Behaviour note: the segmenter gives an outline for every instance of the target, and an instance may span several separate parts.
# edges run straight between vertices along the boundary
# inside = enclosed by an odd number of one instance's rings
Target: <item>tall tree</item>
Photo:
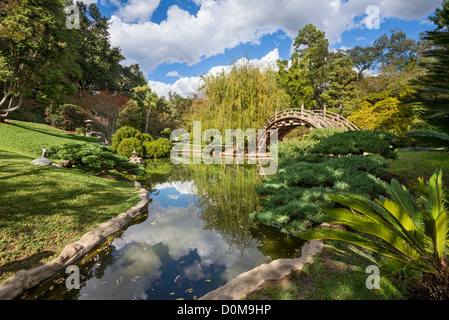
[[[70,84],[80,76],[79,70],[72,54],[75,48],[72,36],[65,25],[66,17],[61,2],[57,0],[15,0],[0,8],[0,64],[1,68],[0,75],[0,119],[4,119],[10,113],[20,108],[23,104],[25,96],[30,96],[48,102],[62,100],[66,90],[70,89]]]
[[[313,96],[312,96],[316,106],[321,108],[324,106],[324,102],[321,96],[327,88],[327,80],[329,73],[329,50],[328,52],[329,43],[325,36],[324,32],[319,30],[312,24],[308,24],[303,29],[298,32],[298,37],[296,37],[294,43],[295,51],[307,70],[307,80],[313,91]]]
[[[273,71],[267,70],[263,71],[253,64],[249,62],[233,64],[229,72],[224,71],[216,75],[208,75],[203,77],[204,84],[202,88],[202,92],[206,98],[193,104],[192,111],[192,120],[200,120],[203,122],[202,127],[204,130],[213,128],[221,130],[224,135],[225,129],[240,129],[244,130],[251,129],[262,128],[263,124],[278,110],[280,111],[288,105],[288,97],[285,91],[279,87],[277,74]]]
[[[431,124],[443,131],[449,134],[449,1],[445,0],[441,8],[436,9],[435,16],[430,18],[437,26],[436,30],[426,32],[424,39],[431,43],[431,47],[423,54],[431,60],[424,64],[428,71],[413,83],[417,86],[415,97],[417,102],[421,104],[424,109],[422,113],[423,117]]]
[[[191,98],[185,98],[176,93],[169,92],[169,97],[168,101],[167,106],[175,122],[178,126],[181,126],[184,119],[185,115],[187,115],[192,105],[193,99]]]
[[[365,47],[357,46],[349,50],[349,56],[353,62],[355,67],[358,72],[358,79],[363,79],[365,72],[369,72],[371,70],[379,63],[383,50],[378,46],[371,45]]]
[[[150,115],[153,110],[157,107],[157,103],[159,99],[156,93],[152,91],[152,89],[146,85],[144,86],[134,88],[134,91],[136,95],[136,98],[141,105],[145,115],[146,115],[146,119],[144,133],[149,133],[149,125]]]
[[[339,111],[337,112],[341,115],[346,104],[355,97],[355,92],[357,76],[357,72],[353,68],[354,66],[349,56],[344,56],[335,59],[331,65],[331,71],[329,75],[329,86],[327,91],[322,94],[322,98],[326,101],[326,105],[331,108]]]
[[[94,4],[88,5],[82,2],[76,2],[80,12],[80,26],[79,30],[80,42],[77,54],[77,61],[82,71],[82,78],[79,80],[78,89],[80,93],[84,93],[92,91],[100,91],[107,89],[111,92],[116,92],[120,90],[120,86],[119,81],[121,72],[123,72],[123,68],[120,63],[125,59],[118,47],[113,47],[110,42],[109,21],[107,17],[101,15],[98,7]]]
[[[147,81],[145,77],[138,64],[133,64],[133,65],[121,67],[119,72],[118,85],[119,91],[123,93],[127,93],[129,95],[134,92],[133,88],[144,86],[146,85]]]
[[[312,108],[313,89],[311,85],[307,80],[307,70],[303,62],[299,58],[298,54],[294,54],[290,62],[288,60],[278,61],[279,72],[279,80],[281,87],[285,89],[290,99],[290,107],[297,108],[303,105],[307,108]]]

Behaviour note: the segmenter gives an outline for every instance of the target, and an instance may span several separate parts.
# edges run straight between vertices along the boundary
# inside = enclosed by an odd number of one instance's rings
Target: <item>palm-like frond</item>
[[[407,137],[415,139],[422,143],[426,143],[438,148],[449,148],[449,135],[444,133],[435,131],[427,130],[413,130],[415,131],[411,131],[406,134]]]
[[[406,263],[408,267],[416,268],[428,273],[437,273],[445,266],[444,257],[449,239],[449,215],[446,205],[441,172],[437,170],[426,185],[421,178],[418,184],[419,189],[422,194],[423,207],[421,208],[405,187],[395,180],[387,187],[390,198],[384,198],[375,201],[371,201],[357,195],[328,195],[331,199],[351,209],[338,208],[324,211],[326,215],[332,218],[334,222],[346,225],[360,234],[352,232],[330,229],[317,229],[304,232],[299,237],[309,240],[318,239],[331,239],[349,242],[379,253],[390,258]],[[376,241],[369,239],[366,234],[376,237]]]

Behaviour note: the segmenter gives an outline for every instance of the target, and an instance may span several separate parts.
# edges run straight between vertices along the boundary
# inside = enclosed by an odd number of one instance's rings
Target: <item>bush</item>
[[[84,135],[86,133],[86,129],[82,127],[77,127],[75,131],[77,135]]]
[[[313,154],[336,155],[363,155],[365,152],[378,154],[387,159],[396,159],[397,155],[392,145],[392,142],[397,136],[388,132],[377,130],[379,131],[347,131],[333,134],[314,145],[308,151]]]
[[[153,142],[154,140],[154,139],[151,135],[147,133],[143,133],[142,136],[143,137],[142,142]]]
[[[305,142],[295,142],[279,143],[279,169],[277,175],[264,181],[255,190],[261,198],[261,205],[262,209],[250,215],[253,220],[270,226],[279,228],[284,232],[294,235],[306,229],[326,221],[326,217],[322,213],[323,209],[333,208],[336,204],[327,197],[327,193],[353,193],[371,199],[385,194],[385,186],[381,178],[385,173],[387,166],[384,162],[359,154],[367,151],[382,155],[386,157],[391,157],[395,154],[389,141],[395,136],[384,132],[347,131],[343,132],[332,130],[326,133],[321,130],[311,134]],[[338,157],[328,156],[334,153],[342,155]]]
[[[163,130],[160,134],[162,138],[170,139],[172,131],[170,128],[167,128]]]
[[[119,146],[122,141],[123,140],[127,138],[135,138],[142,142],[143,142],[144,138],[141,132],[133,127],[129,127],[125,126],[116,131],[112,138],[112,148],[117,151]]]
[[[143,158],[146,157],[146,153],[141,140],[139,140],[136,138],[124,138],[120,143],[116,150],[117,152],[118,153],[129,158],[131,157],[134,150],[136,150],[138,156]]]
[[[76,166],[96,172],[107,172],[111,170],[115,170],[121,173],[136,175],[145,175],[146,173],[143,168],[136,164],[130,163],[128,158],[117,154],[110,147],[89,143],[70,143],[50,148],[48,152],[54,158],[61,159],[70,162],[64,166]]]
[[[170,140],[165,138],[161,138],[157,140],[152,142],[146,142],[144,143],[144,147],[146,151],[146,157],[149,158],[162,158],[169,157],[170,155],[171,150],[173,146]]]
[[[64,130],[68,130],[72,131],[79,127],[83,127],[84,123],[83,122],[88,118],[87,114],[85,110],[75,105],[68,104],[60,106],[51,106],[47,107],[45,112],[46,118],[46,122],[53,126]]]

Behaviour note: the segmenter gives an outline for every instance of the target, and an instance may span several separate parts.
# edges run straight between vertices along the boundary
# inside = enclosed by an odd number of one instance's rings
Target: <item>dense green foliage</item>
[[[317,229],[305,232],[300,235],[303,239],[328,239],[346,241],[379,253],[394,260],[397,268],[412,268],[420,270],[429,275],[425,279],[424,283],[428,288],[429,296],[436,299],[447,298],[449,294],[448,285],[449,273],[447,262],[449,231],[449,213],[440,170],[438,169],[426,184],[422,178],[415,185],[415,191],[420,196],[419,200],[412,197],[409,191],[394,179],[390,185],[386,185],[389,198],[382,197],[374,202],[354,194],[346,195],[331,194],[329,198],[350,209],[341,208],[330,210],[324,210],[325,214],[331,218],[333,222],[346,225],[358,233],[333,229]],[[367,235],[375,236],[374,240]]]
[[[127,157],[131,157],[133,150],[135,149],[139,157],[146,158],[164,158],[170,156],[170,152],[173,146],[170,140],[166,138],[160,138],[156,140],[149,134],[145,133],[142,134],[140,131],[132,127],[121,127],[114,135],[112,139],[112,148],[119,153]]]
[[[51,125],[58,128],[65,130],[71,131],[75,131],[75,129],[85,127],[85,123],[84,122],[88,116],[86,111],[78,106],[69,104],[58,106],[54,106],[54,105],[47,107],[45,112],[46,116],[46,121]]]
[[[333,207],[334,203],[326,195],[331,192],[347,193],[352,191],[369,199],[386,193],[381,178],[385,174],[386,165],[383,161],[363,156],[364,151],[374,153],[387,158],[395,157],[391,144],[394,135],[385,132],[375,131],[363,131],[315,130],[305,142],[290,142],[285,145],[281,144],[279,150],[280,154],[279,169],[276,176],[264,180],[256,189],[261,199],[262,210],[252,213],[251,217],[256,221],[275,227],[280,227],[283,231],[293,235],[326,220],[320,210]]]
[[[80,76],[80,70],[75,62],[73,51],[75,47],[73,35],[65,26],[66,16],[61,1],[55,0],[46,1],[40,0],[16,0],[3,3],[0,9],[0,18],[1,22],[0,35],[0,115],[5,116],[23,106],[24,99],[30,97],[42,103],[63,102],[66,94],[70,93],[74,87],[69,86]]]
[[[151,142],[144,142],[143,144],[147,158],[165,158],[170,156],[170,153],[173,147],[172,143],[169,139],[165,138],[160,138],[156,140]]]
[[[432,31],[426,32],[424,39],[430,42],[430,46],[425,51],[423,55],[429,59],[423,64],[428,71],[420,77],[413,83],[417,86],[416,98],[416,102],[422,106],[422,116],[430,123],[446,133],[449,133],[449,60],[449,1],[445,0],[442,5],[442,9],[437,8],[435,15],[430,19],[438,26],[436,30]]]
[[[114,170],[124,174],[141,175],[145,175],[145,170],[138,165],[129,162],[129,158],[116,154],[110,147],[89,143],[71,143],[52,147],[49,150],[49,156],[67,161],[70,161],[70,165],[83,168],[102,173]]]
[[[125,156],[129,158],[131,157],[134,150],[136,150],[138,158],[139,157],[146,157],[146,154],[145,149],[143,146],[143,141],[136,138],[124,138],[117,147],[116,149],[117,153],[118,153]]]

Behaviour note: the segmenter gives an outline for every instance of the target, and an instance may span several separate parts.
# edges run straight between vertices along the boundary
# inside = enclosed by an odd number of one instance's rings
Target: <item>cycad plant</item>
[[[322,211],[336,223],[345,225],[356,232],[333,229],[319,228],[302,233],[300,237],[308,240],[329,239],[345,241],[373,251],[399,262],[403,268],[411,268],[420,270],[424,273],[423,282],[433,298],[448,298],[449,291],[448,280],[447,250],[449,233],[448,222],[449,214],[440,170],[436,170],[427,183],[421,177],[415,185],[419,198],[414,198],[407,189],[395,180],[386,185],[389,197],[371,201],[356,195],[328,195],[332,199],[344,207]]]

